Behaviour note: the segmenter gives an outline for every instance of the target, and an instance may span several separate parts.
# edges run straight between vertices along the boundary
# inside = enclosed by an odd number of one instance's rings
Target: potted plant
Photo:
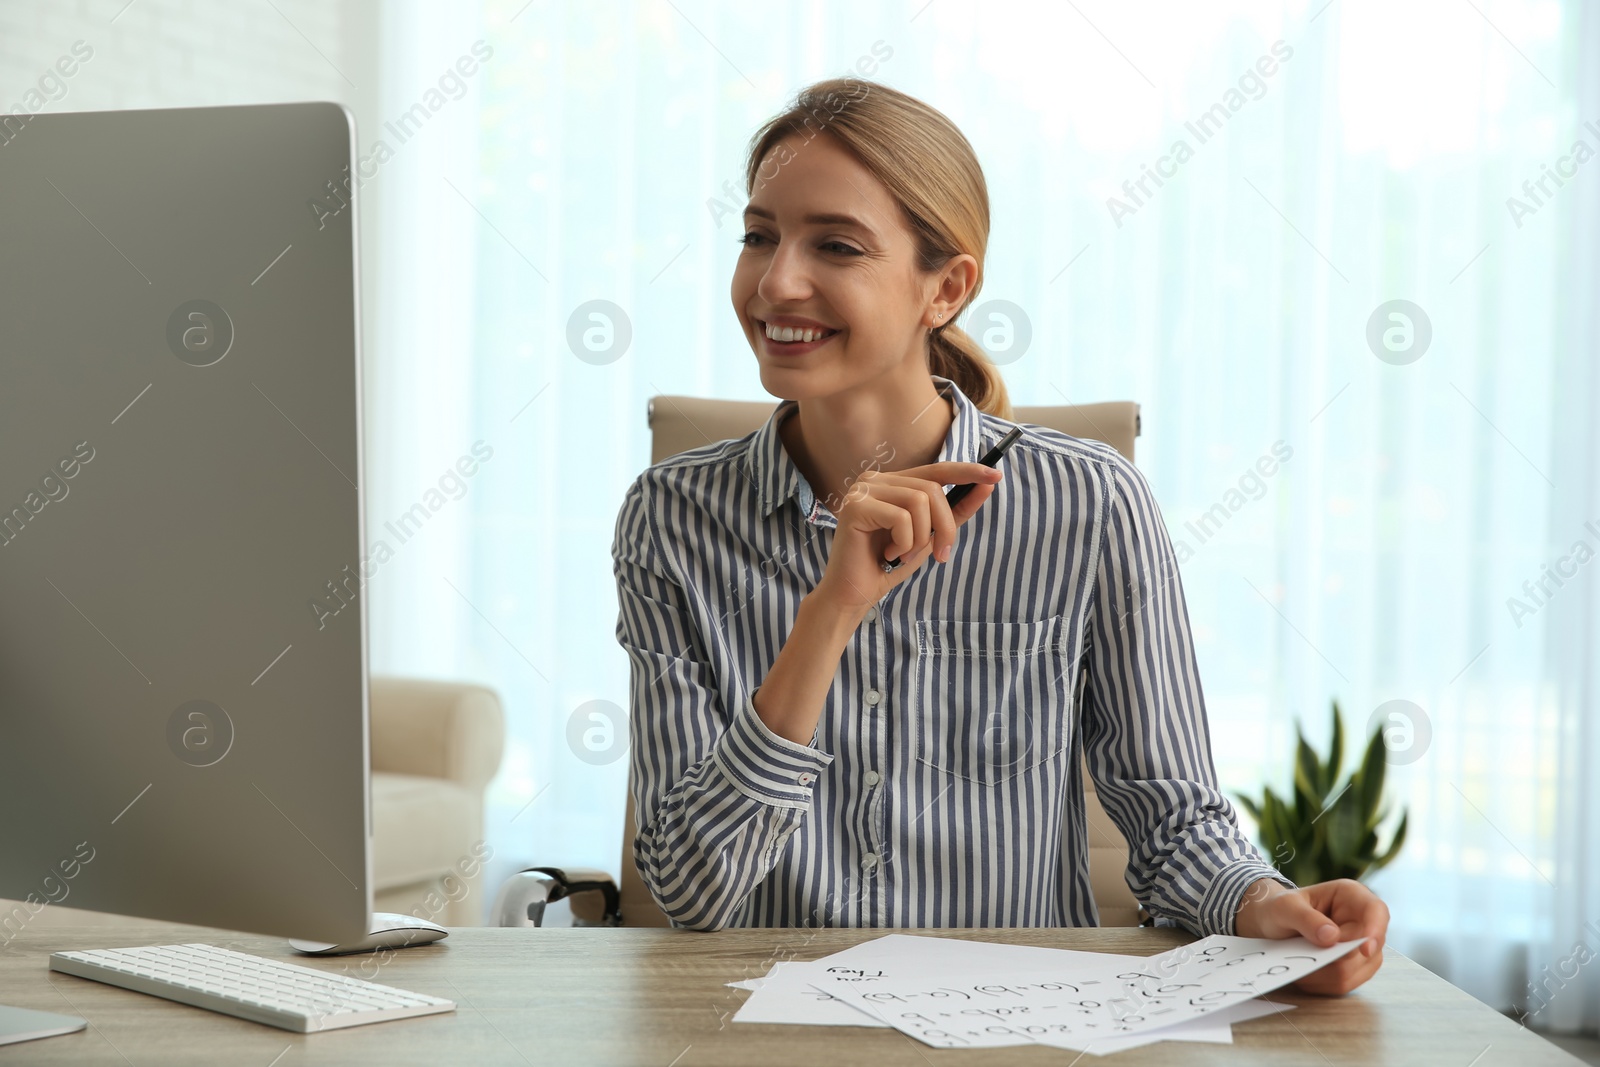
[[[1258,824],[1261,845],[1278,871],[1298,885],[1304,886],[1339,878],[1361,879],[1389,864],[1404,843],[1408,814],[1404,812],[1386,847],[1380,848],[1378,829],[1390,812],[1382,806],[1386,766],[1386,750],[1381,726],[1373,732],[1359,766],[1344,782],[1340,781],[1344,737],[1339,704],[1333,701],[1331,744],[1326,759],[1309,745],[1297,722],[1297,751],[1292,802],[1281,798],[1267,786],[1259,802],[1239,792],[1233,795]]]

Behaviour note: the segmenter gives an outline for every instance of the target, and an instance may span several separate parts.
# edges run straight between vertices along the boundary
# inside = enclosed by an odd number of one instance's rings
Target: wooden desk
[[[79,1015],[91,1023],[87,1031],[0,1048],[0,1064],[153,1065],[447,1064],[582,1067],[616,1064],[643,1067],[905,1065],[1070,1065],[1079,1054],[1041,1047],[972,1051],[934,1050],[886,1029],[732,1024],[730,1017],[748,995],[723,983],[764,974],[775,959],[819,957],[885,933],[877,930],[758,930],[703,934],[666,930],[460,928],[438,944],[402,950],[380,965],[371,955],[316,960],[294,955],[281,939],[157,923],[110,926],[60,925],[71,912],[57,912],[54,923],[30,925],[0,953],[0,1003]],[[1310,1065],[1438,1064],[1450,1067],[1532,1067],[1580,1062],[1391,950],[1377,976],[1357,993],[1341,999],[1272,994],[1301,1005],[1292,1013],[1237,1025],[1234,1044],[1165,1043],[1101,1058],[1084,1056],[1082,1064],[1235,1064]],[[56,950],[175,943],[198,941],[353,975],[457,1001],[455,1013],[300,1036],[48,970],[47,955]],[[939,936],[1148,955],[1191,940],[1171,930],[1111,929],[908,931]]]

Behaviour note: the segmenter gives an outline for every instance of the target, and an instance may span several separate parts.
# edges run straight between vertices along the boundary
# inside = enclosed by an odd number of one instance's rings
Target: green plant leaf
[[[1332,701],[1332,722],[1326,759],[1307,741],[1302,727],[1297,723],[1292,792],[1280,793],[1264,787],[1258,799],[1235,792],[1241,807],[1257,821],[1261,848],[1277,869],[1300,886],[1340,878],[1359,879],[1393,860],[1404,843],[1407,822],[1404,810],[1388,846],[1380,853],[1379,825],[1385,822],[1391,806],[1383,803],[1387,765],[1381,727],[1369,740],[1359,764],[1347,778],[1341,781],[1347,737],[1338,700]]]
[[[1277,815],[1277,798],[1270,788],[1263,790],[1258,820],[1263,847],[1270,850],[1279,839],[1279,831]]]
[[[1295,787],[1306,792],[1314,810],[1320,808],[1327,790],[1323,782],[1323,772],[1320,760],[1303,735],[1299,735],[1297,745],[1297,759],[1295,775]]]
[[[1330,788],[1342,769],[1344,742],[1342,723],[1342,714],[1336,699],[1332,703],[1332,723],[1330,748],[1328,761],[1329,771],[1329,782]]]
[[[1325,867],[1316,857],[1309,853],[1297,853],[1293,861],[1283,873],[1298,885],[1305,886],[1328,880],[1324,873]]]
[[[1381,869],[1389,863],[1398,853],[1406,837],[1408,817],[1407,813],[1402,815],[1400,822],[1396,828],[1388,848],[1381,854],[1374,858],[1367,872],[1369,874]]]
[[[1360,804],[1364,826],[1371,828],[1377,826],[1386,772],[1386,760],[1387,752],[1381,730],[1375,730],[1364,757],[1357,784],[1361,791]]]
[[[1296,825],[1305,825],[1315,815],[1318,803],[1317,799],[1308,792],[1297,776],[1293,793],[1294,797],[1294,818]]]
[[[1354,785],[1341,793],[1319,821],[1327,824],[1327,850],[1330,857],[1339,868],[1355,867],[1360,862],[1361,840],[1367,830]]]
[[[1287,856],[1292,856],[1297,851],[1294,846],[1294,823],[1282,801],[1270,789],[1264,793],[1262,813],[1263,843],[1276,866]]]

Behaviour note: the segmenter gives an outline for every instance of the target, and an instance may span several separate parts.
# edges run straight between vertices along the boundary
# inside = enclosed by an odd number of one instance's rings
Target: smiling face
[[[762,164],[757,183],[745,212],[744,245],[731,284],[732,303],[759,362],[763,385],[771,395],[795,400],[834,394],[884,376],[927,375],[926,336],[938,313],[948,318],[957,305],[941,299],[939,277],[917,271],[914,238],[889,190],[832,136],[821,133],[808,142],[792,136],[775,145]],[[781,340],[769,339],[769,325],[795,331],[778,333]],[[805,341],[805,328],[813,330],[814,339]]]

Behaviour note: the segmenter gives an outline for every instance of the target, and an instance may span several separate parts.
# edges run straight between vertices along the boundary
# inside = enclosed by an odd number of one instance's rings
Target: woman
[[[626,494],[613,549],[621,612],[616,634],[632,658],[632,781],[639,828],[634,857],[655,898],[676,924],[702,930],[738,925],[971,926],[1094,925],[1077,757],[1081,746],[1105,808],[1130,842],[1129,885],[1157,922],[1206,934],[1372,941],[1299,983],[1306,991],[1345,993],[1378,970],[1388,909],[1360,883],[1344,880],[1298,889],[1256,854],[1215,782],[1204,707],[1174,553],[1144,477],[1112,448],[1030,424],[996,471],[975,461],[1015,424],[996,368],[953,321],[979,292],[989,222],[986,183],[969,143],[945,116],[899,91],[852,78],[812,85],[751,140],[746,227],[731,296],[768,391],[784,400],[758,432],[694,449],[645,470]],[[944,501],[944,485],[977,483],[954,510]],[[1073,706],[1079,672],[1088,672],[1081,706]]]

